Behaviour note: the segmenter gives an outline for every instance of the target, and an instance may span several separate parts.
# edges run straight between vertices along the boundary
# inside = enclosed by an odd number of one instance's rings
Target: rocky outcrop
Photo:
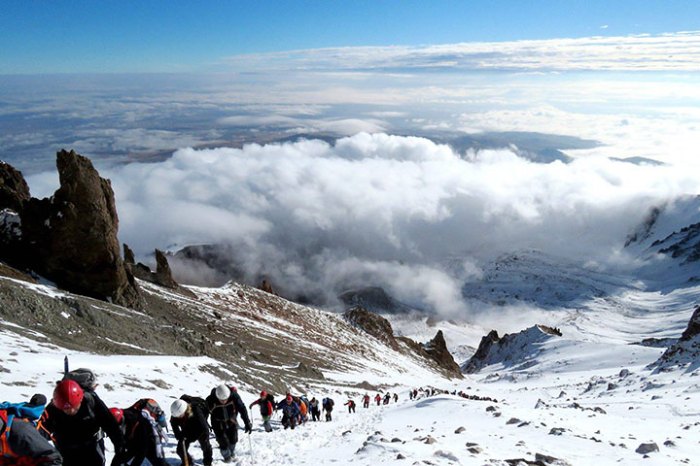
[[[346,320],[354,326],[360,328],[377,339],[396,350],[398,349],[398,345],[394,336],[392,327],[389,321],[380,315],[375,314],[360,306],[356,306],[345,311],[344,316]]]
[[[173,279],[171,270],[166,257],[164,253],[156,248],[155,252],[156,264],[157,264],[156,268],[155,277],[156,283],[169,288],[177,288],[178,286],[177,282]]]
[[[156,268],[156,272],[152,272],[149,266],[141,263],[134,264],[134,252],[124,243],[124,249],[125,263],[127,267],[135,277],[167,288],[178,289],[180,285],[174,280],[166,255],[161,251],[155,248]]]
[[[30,199],[29,188],[20,171],[5,162],[0,161],[0,259],[14,265],[21,265],[23,254],[21,248],[21,223],[19,214],[24,203]]]
[[[411,308],[398,301],[393,298],[381,287],[366,287],[358,289],[349,290],[342,293],[337,297],[347,306],[359,306],[370,311],[375,313],[379,312],[396,314],[397,313],[407,313],[411,311]]]
[[[143,303],[136,284],[122,262],[117,238],[118,220],[113,191],[109,181],[100,177],[90,160],[74,152],[63,150],[57,153],[57,164],[60,186],[51,198],[39,200],[32,198],[25,202],[20,214],[22,227],[22,240],[27,256],[29,266],[39,274],[53,281],[60,287],[70,291],[127,306],[141,308]]]
[[[649,368],[661,371],[668,371],[676,368],[697,367],[700,363],[700,306],[697,306],[692,314],[687,327],[681,336],[678,342],[668,348],[657,361],[651,364]]]
[[[21,211],[22,204],[30,199],[30,190],[21,172],[5,162],[0,161],[0,210],[8,208],[16,212]]]
[[[443,334],[439,331],[434,339],[423,345],[405,337],[395,337],[391,324],[387,319],[360,306],[356,306],[345,311],[344,318],[353,326],[361,329],[392,349],[419,356],[433,363],[435,367],[451,378],[463,378],[459,367],[455,362],[446,345]]]
[[[133,252],[128,245],[124,243],[123,246],[124,263],[128,266],[132,266],[135,265],[135,256]]]
[[[483,337],[475,354],[461,366],[462,373],[474,373],[486,366],[494,364],[501,364],[506,367],[523,368],[528,367],[541,350],[540,347],[542,343],[553,337],[558,337],[562,335],[559,329],[541,325],[535,325],[516,334],[506,334],[499,338],[497,331],[493,330]]]
[[[689,321],[688,325],[686,329],[681,336],[679,342],[689,341],[696,337],[700,332],[700,306],[695,308],[695,309]]]
[[[430,358],[437,362],[439,366],[451,372],[458,374],[460,374],[460,367],[454,360],[452,355],[448,349],[442,331],[438,330],[436,336],[431,340],[423,345],[423,347]]]

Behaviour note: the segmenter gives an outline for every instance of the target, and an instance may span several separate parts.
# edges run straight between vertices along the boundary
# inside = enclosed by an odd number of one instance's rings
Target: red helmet
[[[113,407],[109,409],[109,410],[119,425],[120,424],[121,424],[124,419],[124,414],[122,409],[115,407]]]
[[[286,399],[289,402],[293,400],[293,398],[291,394],[287,394]]]
[[[260,398],[265,398],[267,397],[267,393],[264,389],[260,394]]]
[[[82,402],[84,395],[84,391],[76,381],[68,379],[65,379],[58,383],[54,390],[52,403],[58,408],[62,410],[74,409],[78,409]]]

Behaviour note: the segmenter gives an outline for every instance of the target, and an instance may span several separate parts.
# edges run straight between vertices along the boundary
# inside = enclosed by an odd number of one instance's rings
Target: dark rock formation
[[[156,282],[161,285],[170,288],[176,288],[179,286],[173,278],[171,270],[169,266],[168,261],[164,253],[156,248],[155,253],[157,266],[155,274]]]
[[[488,334],[481,339],[478,349],[472,357],[462,369],[463,373],[474,373],[480,368],[479,362],[485,360],[490,352],[492,347],[500,342],[501,338],[498,336],[498,332],[495,330],[491,330]]]
[[[344,314],[345,319],[354,326],[360,328],[371,335],[392,348],[398,351],[398,345],[393,333],[392,327],[389,321],[385,318],[371,312],[362,307],[358,306],[346,310]]]
[[[274,292],[271,284],[267,279],[263,279],[261,284],[260,287],[261,290],[264,291],[268,293],[274,294]]]
[[[678,342],[668,348],[658,360],[650,365],[649,368],[654,368],[661,371],[667,371],[676,368],[690,367],[693,368],[700,366],[700,306],[695,308],[687,327],[681,336]]]
[[[133,252],[129,247],[127,244],[123,244],[123,248],[124,262],[127,265],[131,265],[131,266],[135,265],[135,257]]]
[[[0,161],[0,210],[8,208],[16,212],[20,212],[23,202],[30,200],[30,193],[29,188],[21,172],[5,162]]]
[[[38,273],[55,282],[58,286],[67,290],[130,307],[142,307],[143,302],[135,283],[122,262],[117,238],[118,220],[113,192],[109,180],[101,178],[89,160],[73,151],[69,152],[63,150],[57,153],[57,166],[59,174],[60,186],[51,198],[39,200],[32,198],[25,202],[21,212],[22,238],[30,267]]]
[[[202,286],[221,286],[230,280],[245,283],[247,275],[242,261],[237,259],[239,253],[234,246],[223,244],[189,245],[176,252],[170,260],[175,275],[180,283],[192,284]],[[196,270],[197,274],[192,274],[191,270]],[[251,284],[256,284],[259,282],[251,282]]]
[[[449,351],[446,344],[442,331],[438,330],[436,336],[431,340],[423,345],[423,347],[431,359],[435,360],[439,366],[446,369],[451,372],[460,373],[460,368]]]
[[[689,321],[688,325],[686,329],[681,336],[680,341],[689,341],[695,337],[696,335],[700,334],[700,306],[695,308],[695,309]]]
[[[142,280],[150,282],[167,288],[178,289],[179,287],[178,283],[173,279],[171,270],[166,255],[161,251],[155,248],[156,268],[156,272],[152,272],[149,266],[141,263],[134,264],[134,254],[128,246],[124,244],[125,259],[125,263],[134,276]]]
[[[23,255],[21,247],[21,221],[19,215],[23,204],[30,199],[29,188],[21,173],[9,164],[0,161],[0,259],[13,265],[22,266]]]
[[[454,378],[463,378],[462,372],[450,354],[450,359],[448,359],[444,356],[436,358],[435,353],[431,354],[426,349],[426,347],[436,340],[444,342],[441,332],[437,332],[440,333],[430,342],[425,345],[416,342],[406,337],[400,336],[395,339],[410,349],[414,353],[419,355],[430,361],[431,361],[449,377]],[[441,345],[438,342],[436,346]]]
[[[532,364],[532,360],[540,351],[539,345],[551,337],[561,337],[559,329],[541,325],[535,325],[516,334],[505,334],[501,339],[496,330],[492,330],[489,334],[483,337],[476,352],[460,369],[465,373],[474,373],[488,365],[499,363],[509,366],[517,366],[526,367]]]
[[[337,297],[347,306],[359,306],[375,313],[379,312],[392,313],[406,313],[411,311],[411,308],[398,301],[393,298],[381,287],[367,287],[358,289],[346,291]]]

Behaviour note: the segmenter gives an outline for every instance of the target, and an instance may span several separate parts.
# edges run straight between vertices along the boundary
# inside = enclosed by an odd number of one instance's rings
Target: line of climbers
[[[96,387],[94,376],[90,370],[80,369],[69,373],[56,385],[51,402],[47,405],[46,396],[35,394],[29,402],[17,403],[0,402],[0,465],[85,466],[105,466],[105,435],[111,440],[115,452],[111,466],[141,466],[145,459],[153,466],[168,466],[164,453],[167,425],[165,414],[156,401],[148,398],[140,399],[127,408],[108,408],[94,391]],[[209,439],[212,429],[225,462],[233,461],[239,426],[237,418],[240,414],[245,433],[252,433],[252,424],[245,405],[235,388],[223,384],[214,388],[206,399],[194,396],[183,395],[172,403],[170,424],[177,443],[176,451],[184,466],[192,466],[194,462],[188,451],[191,444],[198,441],[203,453],[203,465],[211,466],[213,458],[212,447]],[[321,409],[325,414],[325,421],[331,421],[334,402],[329,396],[321,400],[288,394],[280,401],[276,403],[273,395],[262,390],[259,397],[247,407],[252,410],[255,405],[259,406],[263,428],[267,433],[273,430],[270,422],[275,412],[281,412],[281,423],[284,429],[292,429],[307,422],[309,412],[313,421],[320,421]],[[355,402],[351,398],[345,403],[349,413],[355,413]],[[391,397],[388,393],[383,398],[378,394],[374,397],[378,405],[382,399],[386,405]],[[366,393],[363,398],[364,407],[369,408],[370,396]],[[397,401],[398,397],[395,393],[392,398]]]

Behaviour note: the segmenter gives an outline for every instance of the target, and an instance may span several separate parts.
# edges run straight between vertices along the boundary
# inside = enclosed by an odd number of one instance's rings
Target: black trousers
[[[209,432],[207,432],[197,439],[203,452],[203,462],[204,466],[211,466],[213,459],[213,453],[209,438]],[[177,453],[183,463],[184,463],[186,454],[188,459],[188,464],[192,466],[194,464],[192,458],[188,452],[189,445],[194,442],[187,439],[185,439],[178,442]]]
[[[235,424],[227,424],[225,425],[214,425],[214,433],[220,449],[225,450],[233,450],[238,440],[238,426]]]
[[[63,458],[63,466],[105,466],[105,448],[103,439],[95,442],[90,442],[74,448],[71,447],[67,448],[64,446],[58,446],[58,450]]]

